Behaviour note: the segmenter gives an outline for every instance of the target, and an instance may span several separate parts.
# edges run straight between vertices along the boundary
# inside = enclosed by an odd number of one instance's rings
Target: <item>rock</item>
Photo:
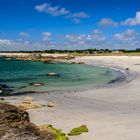
[[[16,126],[14,127],[21,125],[21,124],[25,124],[29,122],[30,121],[29,116],[29,114],[25,111],[14,106],[9,104],[4,103],[0,103],[0,125],[5,125],[10,127],[11,126]]]
[[[2,91],[4,90],[0,89],[0,94],[4,92]]]
[[[20,86],[19,89],[22,89],[28,87],[26,86]]]
[[[47,60],[46,60],[42,63],[47,63],[47,64],[51,62],[53,60],[49,59]]]
[[[41,83],[29,83],[29,85],[34,86],[42,86],[46,84]]]
[[[27,110],[41,108],[47,106],[45,105],[39,104],[32,102],[28,101],[24,101],[21,103],[17,103],[16,106],[24,110]]]
[[[26,96],[25,98],[24,96],[24,101],[31,102],[33,101],[33,98],[30,96]]]
[[[40,131],[40,134],[45,137],[47,135],[49,139],[51,139],[57,136],[56,135],[53,131],[54,130],[52,130],[47,126],[49,125],[42,125],[38,127]]]
[[[49,107],[54,107],[55,105],[53,102],[49,101],[47,105]]]
[[[126,68],[126,70],[129,70],[129,68]]]
[[[60,76],[56,73],[48,73],[47,76]]]
[[[56,138],[53,140],[69,140],[69,138],[59,129],[54,128],[52,125],[41,125],[43,126],[39,126],[40,132],[40,134],[41,132],[43,136],[45,134],[46,136],[46,132],[48,134],[49,132],[49,137],[52,139],[54,137]]]
[[[42,135],[41,130],[34,124],[30,122],[29,114],[25,111],[12,105],[3,103],[0,103],[0,140],[54,140],[56,136],[55,133],[47,131]],[[51,134],[51,138],[50,136]]]
[[[71,64],[76,64],[76,62],[71,62]]]
[[[11,91],[12,93],[13,91],[10,86],[9,88],[8,86],[4,84],[0,84],[0,96],[5,96],[10,95]]]
[[[78,62],[78,64],[86,64],[83,62]]]

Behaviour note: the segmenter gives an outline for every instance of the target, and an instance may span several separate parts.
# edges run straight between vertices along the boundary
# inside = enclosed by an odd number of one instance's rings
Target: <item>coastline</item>
[[[139,75],[140,69],[140,65],[134,65],[139,63],[140,57],[136,58],[132,58],[116,57],[115,58],[109,57],[94,57],[86,58],[82,57],[75,60],[76,61],[85,61],[91,64],[91,63],[116,67],[120,67],[123,69],[129,67],[130,71],[130,78],[133,72],[137,74],[135,78],[124,84],[117,86],[106,87],[94,89],[87,91],[82,91],[70,93],[61,94],[61,92],[57,94],[33,94],[31,95],[36,102],[46,104],[48,100],[55,102],[56,106],[50,109],[48,108],[29,110],[30,115],[31,117],[31,121],[37,124],[51,124],[67,132],[71,129],[82,124],[86,124],[89,129],[89,133],[74,137],[70,137],[70,140],[87,140],[85,139],[92,140],[94,139],[99,140],[133,140],[138,140],[140,136],[139,132],[140,124],[139,116],[140,114],[140,99],[139,95],[140,85],[139,81],[140,79]],[[7,97],[6,98],[10,103],[14,104],[21,101],[26,96],[22,95],[21,96]]]
[[[7,95],[3,95],[3,97],[6,96],[15,96],[26,95],[42,93],[42,94],[44,93],[48,93],[49,95],[49,93],[53,94],[59,92],[65,93],[74,92],[80,92],[84,91],[93,90],[98,88],[102,88],[115,86],[119,86],[121,84],[127,84],[125,83],[129,82],[134,79],[134,71],[133,73],[127,70],[120,67],[109,66],[101,64],[89,64],[84,61],[81,61],[83,62],[77,60],[78,58],[77,59],[73,59],[69,61],[58,61],[58,63],[75,64],[83,64],[95,67],[107,68],[106,69],[115,71],[117,73],[117,77],[113,79],[105,84],[98,85],[94,85],[93,88],[91,83],[88,87],[88,85],[84,85],[80,87],[72,89],[62,90],[58,90],[42,91],[37,91],[30,89],[32,90],[26,91],[20,91],[12,90],[14,91],[10,93],[12,94]],[[8,85],[4,84],[4,86],[8,87]],[[52,64],[54,61],[49,62]],[[25,61],[26,63],[26,60],[22,60],[20,61]],[[33,60],[33,62],[37,62],[35,61]]]

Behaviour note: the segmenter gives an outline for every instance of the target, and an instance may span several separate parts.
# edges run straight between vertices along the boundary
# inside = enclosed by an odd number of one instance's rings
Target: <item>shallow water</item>
[[[5,84],[14,89],[14,91],[22,92],[25,91],[50,91],[55,90],[53,91],[60,90],[72,90],[90,88],[98,86],[102,86],[119,77],[120,73],[115,71],[111,69],[94,66],[91,66],[83,64],[46,64],[42,62],[22,61],[10,60],[0,59],[0,83],[1,83]],[[42,83],[46,85],[38,87],[37,87],[29,85],[29,83]],[[48,75],[46,74],[50,72],[53,72],[59,74],[59,76],[53,77],[46,76]]]

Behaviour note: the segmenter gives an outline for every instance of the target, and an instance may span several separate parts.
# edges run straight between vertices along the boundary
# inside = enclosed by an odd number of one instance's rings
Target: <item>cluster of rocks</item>
[[[12,105],[5,103],[0,103],[0,139],[3,140],[54,140],[56,136],[56,134],[50,129],[43,130],[43,132],[34,124],[30,122],[29,114],[26,111]]]
[[[70,60],[76,58],[72,55],[46,55],[48,56],[41,54],[31,54],[29,55],[25,55],[21,56],[23,55],[17,56],[16,55],[16,60],[27,60],[31,61],[29,60],[34,61],[41,61],[47,63],[52,61],[65,60]]]
[[[50,60],[48,61],[44,61],[44,63],[49,64],[85,64],[85,62],[77,62],[65,61],[54,61]]]

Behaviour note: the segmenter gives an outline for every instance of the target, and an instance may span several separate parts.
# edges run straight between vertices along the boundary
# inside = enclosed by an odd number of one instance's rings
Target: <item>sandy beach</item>
[[[43,124],[51,124],[58,128],[61,128],[66,134],[73,128],[85,124],[89,127],[89,133],[86,133],[79,136],[70,137],[70,140],[140,140],[140,135],[139,131],[140,127],[140,95],[139,97],[140,91],[140,57],[118,56],[97,56],[95,57],[80,57],[75,59],[75,61],[81,61],[91,65],[97,65],[124,69],[129,68],[129,72],[131,76],[128,75],[127,82],[113,86],[94,89],[89,89],[88,91],[72,92],[66,93],[60,94],[62,93],[50,94],[33,94],[29,95],[33,97],[36,102],[40,103],[45,104],[49,101],[53,101],[55,104],[55,108],[45,108],[29,110],[30,116],[32,122],[38,125]],[[7,100],[14,104],[23,100],[24,96],[28,95],[21,95],[16,97],[6,97]]]

